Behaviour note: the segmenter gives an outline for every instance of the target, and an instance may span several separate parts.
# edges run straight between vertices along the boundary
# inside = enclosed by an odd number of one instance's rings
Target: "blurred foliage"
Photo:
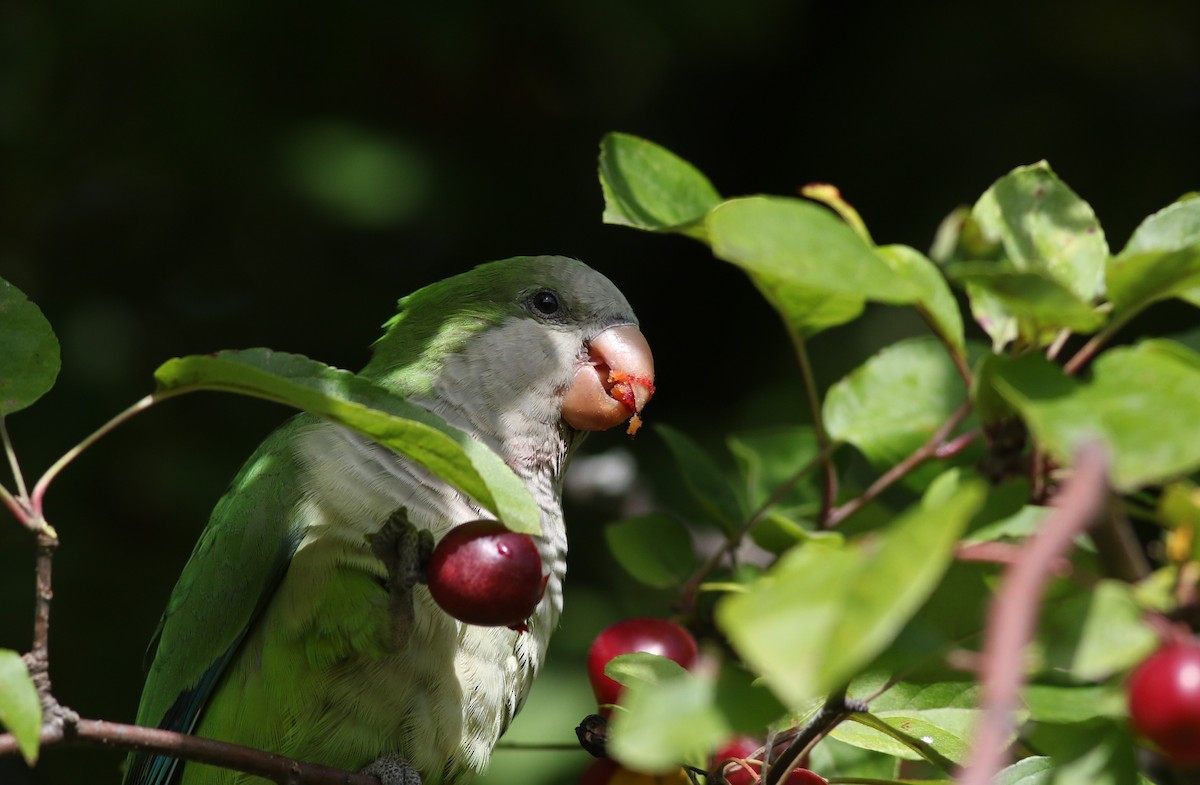
[[[748,280],[700,246],[604,226],[595,175],[597,144],[615,128],[653,138],[700,166],[722,194],[789,193],[811,181],[835,181],[879,241],[928,248],[928,228],[1017,164],[1044,159],[1103,215],[1109,245],[1120,249],[1142,217],[1195,186],[1200,163],[1200,6],[1186,1],[976,5],[945,2],[864,6],[791,0],[534,3],[401,4],[364,0],[338,5],[0,0],[0,271],[44,310],[62,341],[63,372],[40,405],[11,419],[10,429],[31,474],[152,387],[151,371],[172,355],[265,345],[356,369],[399,295],[475,263],[521,253],[575,254],[610,275],[629,296],[655,349],[660,387],[644,431],[630,448],[640,468],[640,490],[676,510],[686,503],[653,426],[661,421],[721,444],[729,430],[806,419],[792,369],[767,360],[787,351],[785,335]],[[129,423],[61,477],[47,512],[61,532],[51,653],[56,694],[84,714],[128,721],[137,705],[143,651],[171,586],[212,504],[246,455],[288,411],[271,404],[223,396],[190,396]],[[573,552],[564,621],[544,676],[516,729],[548,718],[570,683],[586,709],[583,656],[592,634],[623,614],[664,612],[667,598],[632,585],[606,549],[601,524],[648,502],[635,495],[569,500]],[[921,328],[907,310],[868,305],[866,317],[826,332],[810,349],[821,386],[844,376],[859,358]],[[0,648],[26,649],[32,611],[32,542],[19,527],[0,524]],[[94,749],[48,750],[34,775],[0,760],[4,783],[105,781],[120,757]],[[560,753],[555,770],[505,751],[496,756],[495,782],[526,781],[530,770],[551,771],[568,783],[588,762],[583,753]],[[1132,322],[1123,337],[1194,327],[1194,310],[1170,303]],[[623,436],[605,433],[588,441],[592,452],[626,445]]]

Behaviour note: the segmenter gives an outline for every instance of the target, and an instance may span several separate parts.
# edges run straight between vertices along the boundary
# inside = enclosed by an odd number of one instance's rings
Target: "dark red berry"
[[[673,660],[685,668],[690,668],[697,658],[697,644],[692,635],[680,625],[665,619],[646,617],[637,617],[620,621],[604,629],[594,640],[589,652],[587,668],[590,681],[602,714],[609,713],[603,706],[616,703],[621,688],[618,683],[605,675],[604,668],[610,660],[621,654],[636,652],[646,652],[660,655]]]
[[[497,521],[479,520],[459,525],[446,534],[433,550],[427,572],[428,589],[440,607],[456,619],[472,624],[486,626],[509,626],[520,629],[539,603],[545,587],[540,554],[530,535],[510,531]]]

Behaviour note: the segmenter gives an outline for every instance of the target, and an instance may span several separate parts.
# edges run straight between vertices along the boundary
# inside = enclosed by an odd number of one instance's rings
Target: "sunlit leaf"
[[[925,314],[934,329],[948,344],[961,350],[965,348],[963,321],[958,304],[940,268],[917,250],[903,245],[889,245],[876,248],[877,254],[894,270],[903,275],[918,288],[919,294],[915,306]]]
[[[829,389],[823,407],[823,418],[831,438],[853,444],[878,466],[889,466],[898,462],[929,439],[933,434],[967,398],[967,389],[953,361],[939,341],[926,337],[899,341],[883,349]]]
[[[952,559],[954,543],[984,499],[983,485],[976,481],[960,482],[950,473],[931,488],[925,499],[880,531],[837,545],[814,540],[793,548],[744,592],[725,596],[716,607],[717,622],[743,660],[760,673],[786,705],[794,709],[844,683],[888,645],[932,591]]]
[[[42,708],[37,692],[24,661],[18,652],[0,648],[0,726],[13,734],[22,755],[29,765],[36,763],[39,754],[42,719]]]
[[[1014,270],[1003,264],[984,262],[964,262],[949,267],[948,276],[966,287],[974,305],[981,292],[986,292],[984,320],[976,313],[977,321],[986,321],[997,303],[1004,314],[1016,320],[1018,334],[1027,344],[1042,345],[1048,343],[1061,328],[1078,333],[1091,333],[1104,323],[1104,316],[1058,280],[1042,270]]]
[[[971,215],[987,237],[1002,244],[1007,257],[1019,271],[1041,271],[1047,273],[1070,290],[1080,300],[1088,303],[1103,292],[1105,264],[1110,253],[1102,230],[1091,207],[1058,178],[1044,160],[1035,164],[1019,167],[996,181],[975,204]]]
[[[0,344],[4,345],[0,353],[0,417],[16,412],[32,404],[53,386],[60,370],[60,351],[58,341],[49,323],[38,306],[28,299],[22,291],[5,280],[0,279]]]
[[[827,209],[805,200],[783,197],[755,196],[725,201],[710,211],[706,219],[711,245],[716,256],[756,275],[760,274],[776,284],[796,286],[803,291],[816,291],[889,303],[912,303],[920,294],[919,289],[904,276],[892,270],[855,231]]]
[[[1190,194],[1145,219],[1134,232],[1129,241],[1110,267],[1108,275],[1111,299],[1127,304],[1133,298],[1128,287],[1144,287],[1152,292],[1155,298],[1166,296],[1178,296],[1200,306],[1200,281],[1196,280],[1195,265],[1195,251],[1200,245],[1200,199],[1197,194]],[[1169,260],[1133,262],[1132,257],[1162,253],[1175,257],[1180,250],[1184,258],[1173,258]],[[1151,271],[1137,271],[1139,266],[1151,266]]]
[[[640,137],[622,133],[609,133],[604,136],[600,144],[599,175],[605,201],[604,222],[652,231],[676,231],[703,239],[704,231],[701,222],[706,212],[720,201],[720,196],[705,176],[689,163],[663,147]]]
[[[1045,724],[1037,726],[1031,737],[1034,748],[1049,754],[1054,764],[1049,779],[1044,781],[1053,785],[1130,785],[1140,782],[1137,766],[1136,749],[1126,718],[1115,719],[1098,719],[1087,722],[1058,725]]]
[[[159,395],[204,390],[217,390],[253,396],[298,408],[339,422],[408,457],[473,498],[493,512],[512,530],[540,535],[540,513],[526,486],[493,450],[433,414],[398,397],[362,377],[300,356],[262,348],[174,358],[161,365],[155,372]]]
[[[680,668],[674,676],[649,680],[632,680],[624,687],[622,701],[623,710],[613,712],[607,744],[608,753],[630,769],[649,774],[667,773],[676,769],[684,762],[702,763],[707,753],[730,735],[730,728],[714,703],[715,685],[710,681]]]
[[[979,711],[975,709],[957,708],[936,708],[927,710],[872,711],[874,716],[916,744],[906,744],[893,736],[857,722],[843,722],[830,734],[841,741],[908,760],[926,759],[927,755],[917,751],[930,749],[956,764],[965,763],[974,726],[978,719]]]
[[[667,588],[682,584],[696,568],[696,556],[689,532],[678,520],[663,514],[652,513],[609,524],[605,528],[605,538],[610,550],[620,565],[637,581],[653,588]]]
[[[1194,439],[1194,427],[1200,416],[1200,356],[1170,341],[1146,341],[1136,346],[1115,348],[1102,354],[1092,366],[1092,379],[1086,383],[1067,376],[1057,367],[1035,354],[996,365],[993,377],[996,390],[1021,413],[1041,445],[1058,460],[1069,465],[1081,443],[1096,437],[1108,446],[1112,481],[1117,488],[1127,490],[1187,473],[1200,467],[1200,440]]]

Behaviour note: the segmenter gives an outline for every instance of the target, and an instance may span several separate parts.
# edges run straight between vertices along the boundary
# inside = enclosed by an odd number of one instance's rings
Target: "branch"
[[[771,764],[762,782],[766,785],[779,785],[790,773],[806,750],[844,720],[857,712],[866,712],[866,704],[861,701],[847,698],[844,688],[830,695],[817,713],[792,739],[788,746]]]
[[[168,755],[185,760],[231,769],[266,778],[282,785],[380,785],[379,780],[371,775],[353,773],[322,765],[303,762],[248,747],[170,731],[90,719],[77,719],[73,721],[46,724],[42,729],[41,746],[90,746],[108,749]],[[1,734],[0,739],[0,756],[10,755],[18,750],[12,734]]]
[[[796,354],[808,403],[812,417],[814,431],[822,459],[824,478],[821,509],[817,520],[823,523],[836,500],[838,485],[836,468],[832,460],[831,442],[823,422],[820,397],[804,341],[792,327],[788,324],[788,332]]]
[[[776,488],[765,502],[743,522],[741,526],[726,538],[705,563],[696,570],[684,585],[676,610],[685,614],[690,614],[700,586],[709,575],[720,566],[721,562],[735,550],[757,523],[793,489],[797,483],[813,470],[819,464],[828,465],[828,459],[837,448],[837,444],[829,443],[786,481]]]
[[[1075,540],[1100,513],[1107,493],[1107,457],[1103,447],[1093,443],[1080,448],[1074,472],[1055,499],[1055,511],[1049,516],[1040,530],[1029,538],[1023,547],[1024,554],[1007,569],[988,616],[982,658],[982,715],[971,746],[971,757],[959,781],[960,785],[986,785],[1006,763],[1008,741],[1013,729],[1013,712],[1017,705],[1024,676],[1023,653],[1036,628],[1038,606],[1046,585],[1059,559],[1070,550]]]
[[[932,458],[945,457],[954,452],[946,450],[943,444],[953,431],[971,413],[972,405],[970,401],[966,401],[953,413],[923,445],[878,478],[863,494],[832,510],[826,522],[827,528],[834,527],[879,496],[886,489],[912,471],[923,462]],[[955,440],[956,450],[961,449],[971,442],[973,438],[963,442]]]

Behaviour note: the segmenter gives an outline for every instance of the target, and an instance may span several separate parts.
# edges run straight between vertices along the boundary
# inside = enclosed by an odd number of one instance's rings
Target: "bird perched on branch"
[[[495,516],[428,470],[350,429],[308,414],[297,415],[269,436],[242,468],[209,520],[168,602],[150,651],[152,659],[137,718],[138,723],[220,739],[343,769],[376,773],[386,784],[459,784],[486,766],[495,743],[520,708],[540,667],[561,610],[567,545],[560,490],[569,459],[587,431],[608,429],[634,418],[654,392],[652,356],[627,299],[607,278],[575,259],[542,255],[492,262],[428,286],[402,299],[360,376],[436,414],[496,452],[529,489],[540,511],[542,536],[535,538],[549,580],[525,631],[460,623],[439,608],[411,571],[421,566],[415,543],[439,539],[458,523]],[[247,774],[156,755],[136,753],[128,760],[125,785],[210,785],[253,781]]]

